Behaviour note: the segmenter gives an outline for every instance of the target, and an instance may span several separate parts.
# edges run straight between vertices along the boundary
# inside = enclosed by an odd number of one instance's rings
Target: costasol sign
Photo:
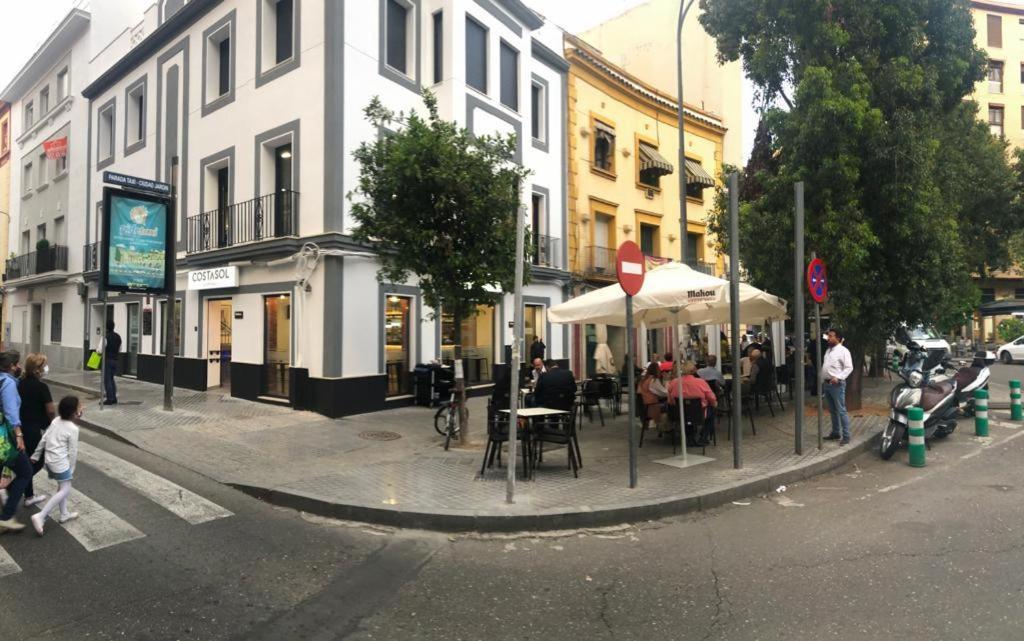
[[[188,272],[187,287],[188,290],[201,290],[225,288],[232,288],[237,286],[237,267],[232,266],[196,270]]]
[[[106,291],[136,292],[151,294],[166,294],[169,277],[171,249],[168,228],[169,201],[156,195],[108,188],[104,188],[104,201],[105,223],[103,231],[101,282]]]

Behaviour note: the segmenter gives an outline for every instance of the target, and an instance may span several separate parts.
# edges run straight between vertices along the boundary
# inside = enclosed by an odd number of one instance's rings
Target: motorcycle
[[[974,392],[980,389],[986,389],[988,384],[991,373],[989,367],[996,362],[997,358],[993,352],[987,351],[979,351],[974,354],[974,358],[970,366],[957,368],[953,377],[957,385],[956,394],[957,404],[963,416],[972,417],[975,412],[975,405]]]
[[[924,411],[925,440],[946,437],[955,430],[960,407],[958,400],[958,380],[955,376],[946,380],[932,380],[933,374],[946,358],[942,353],[929,352],[912,340],[903,332],[900,339],[909,348],[897,373],[904,382],[894,387],[890,396],[890,420],[882,433],[880,453],[883,460],[891,459],[906,435],[909,423],[909,408],[918,407]],[[979,383],[980,375],[965,371],[962,378],[966,382],[970,376],[975,376],[970,387],[977,389],[972,383]],[[987,382],[987,375],[982,383]]]

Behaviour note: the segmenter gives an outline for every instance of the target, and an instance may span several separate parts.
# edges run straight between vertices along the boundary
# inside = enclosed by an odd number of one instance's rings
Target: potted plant
[[[44,238],[40,238],[36,244],[36,268],[35,273],[41,273],[47,271],[51,271],[53,268],[49,241]]]

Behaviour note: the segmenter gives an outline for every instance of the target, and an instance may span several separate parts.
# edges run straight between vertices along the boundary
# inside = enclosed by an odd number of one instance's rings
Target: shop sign
[[[237,266],[227,266],[208,269],[195,270],[188,272],[187,287],[188,290],[201,290],[227,288],[232,288],[237,287]]]

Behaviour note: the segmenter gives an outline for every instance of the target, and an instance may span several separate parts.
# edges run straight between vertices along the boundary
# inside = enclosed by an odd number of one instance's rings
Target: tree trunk
[[[864,360],[862,351],[852,352],[853,371],[848,380],[846,392],[846,403],[848,411],[854,411],[862,409],[863,372]]]
[[[462,360],[462,336],[461,315],[453,314],[454,331],[455,391],[459,409],[460,444],[465,445],[470,442],[470,437],[468,425],[468,410],[466,404],[466,391],[464,371]]]

